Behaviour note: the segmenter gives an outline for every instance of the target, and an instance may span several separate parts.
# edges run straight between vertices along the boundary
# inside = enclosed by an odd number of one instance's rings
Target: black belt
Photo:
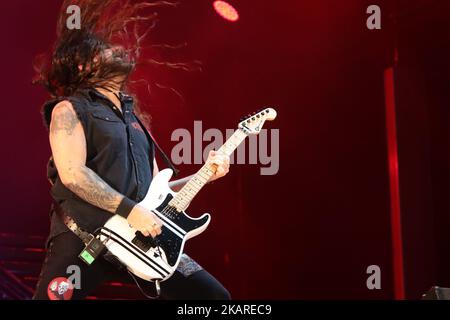
[[[94,235],[80,228],[72,218],[66,213],[64,211],[58,204],[54,203],[53,206],[55,213],[60,217],[61,217],[65,225],[75,234],[87,245],[94,237]]]

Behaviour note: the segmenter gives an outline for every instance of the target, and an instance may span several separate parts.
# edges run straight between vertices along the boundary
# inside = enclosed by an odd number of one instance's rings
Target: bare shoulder
[[[65,114],[67,113],[76,115],[76,114],[73,107],[71,102],[67,100],[63,100],[56,104],[52,111],[52,117],[56,115],[60,115]]]
[[[54,108],[52,112],[52,119],[50,125],[50,133],[56,133],[64,130],[66,134],[71,135],[79,122],[79,120],[71,102],[67,100],[63,100],[57,104]]]

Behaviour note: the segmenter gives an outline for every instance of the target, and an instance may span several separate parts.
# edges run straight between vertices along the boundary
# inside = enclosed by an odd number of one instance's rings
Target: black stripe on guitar
[[[147,256],[140,248],[129,242],[120,235],[113,231],[108,228],[104,227],[102,229],[107,231],[114,235],[118,238],[123,242],[122,246],[127,246],[127,250],[131,252],[136,255],[134,252],[132,252],[133,249],[143,256],[144,258],[149,260],[150,262],[155,264],[164,272],[170,275],[170,271],[168,271],[156,261],[155,261],[150,257]]]
[[[102,231],[101,230],[101,234],[108,238],[112,239],[123,247],[147,265],[153,269],[159,274],[163,277],[167,277],[166,276],[171,273],[168,271],[162,266],[157,262],[153,260],[149,257],[142,253],[141,253],[139,248],[130,247],[128,242],[119,235],[113,231],[107,228],[102,228],[105,230],[111,233],[109,234]],[[157,266],[160,270],[155,269]],[[141,254],[144,258],[140,257]]]
[[[147,256],[145,252],[143,252],[140,248],[133,244],[129,242],[120,235],[113,231],[108,228],[104,227],[103,226],[102,230],[106,230],[117,237],[119,239],[123,242],[123,246],[126,246],[129,251],[134,250],[138,253],[144,257],[144,259],[148,259],[150,262],[155,264],[164,272],[168,274],[171,272],[167,270],[161,265],[156,261],[154,261],[151,257]]]
[[[169,227],[173,230],[170,230],[182,239],[183,239],[186,234],[186,231],[184,230],[178,225],[165,216],[164,214],[156,210],[152,210],[153,213],[155,214],[167,224],[165,224],[169,229]],[[176,214],[180,214],[182,213],[178,213]]]

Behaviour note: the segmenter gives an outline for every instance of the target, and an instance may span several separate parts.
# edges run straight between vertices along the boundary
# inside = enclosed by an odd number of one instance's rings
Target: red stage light
[[[233,6],[228,3],[224,1],[214,1],[213,5],[217,13],[223,17],[225,19],[230,21],[235,22],[239,19],[239,15],[237,11]]]

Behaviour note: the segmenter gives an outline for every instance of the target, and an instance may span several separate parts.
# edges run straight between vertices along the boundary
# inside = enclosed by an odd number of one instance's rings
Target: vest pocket
[[[121,149],[125,147],[126,149],[126,142],[127,136],[125,132],[126,127],[122,120],[116,115],[112,111],[107,113],[107,110],[97,110],[90,113],[91,118],[91,122],[90,126],[91,130],[90,133],[93,140],[92,142],[98,150],[106,147],[111,148],[117,148]]]
[[[110,122],[122,122],[122,120],[115,115],[104,112],[100,112],[96,111],[98,112],[92,112],[91,114],[94,118]]]

